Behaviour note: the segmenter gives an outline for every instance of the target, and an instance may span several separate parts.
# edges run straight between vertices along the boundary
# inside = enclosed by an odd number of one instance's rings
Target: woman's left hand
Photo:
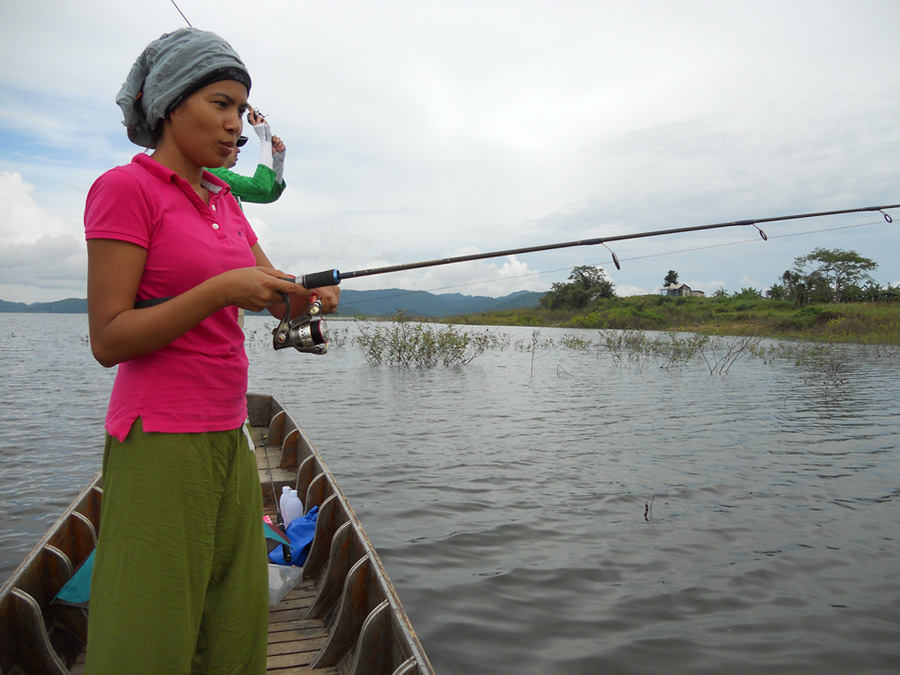
[[[322,314],[328,314],[332,313],[338,308],[340,293],[340,288],[337,286],[319,287],[311,290],[316,293],[322,305]]]

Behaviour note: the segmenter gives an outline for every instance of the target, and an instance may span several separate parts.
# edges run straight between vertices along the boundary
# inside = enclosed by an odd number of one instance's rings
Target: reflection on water
[[[320,357],[270,349],[265,320],[250,317],[251,390],[276,394],[312,437],[361,517],[438,672],[533,674],[720,672],[875,673],[900,671],[899,468],[897,457],[899,356],[849,349],[839,389],[785,358],[768,365],[751,357],[738,361],[726,376],[711,376],[701,363],[673,372],[651,367],[630,370],[594,353],[551,348],[533,355],[512,349],[484,354],[469,366],[421,372],[369,365],[352,345]],[[5,577],[99,466],[103,415],[112,375],[91,361],[84,316],[0,315],[0,365],[3,369],[0,563]],[[498,329],[528,343],[532,329]]]

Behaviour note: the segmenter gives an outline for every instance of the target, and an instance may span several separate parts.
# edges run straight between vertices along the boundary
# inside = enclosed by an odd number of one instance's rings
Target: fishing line
[[[173,5],[185,21],[189,27],[194,28],[190,22],[182,11],[178,6],[174,0],[170,0],[172,5]],[[253,108],[253,110],[258,117],[262,117],[264,120],[268,121],[269,117],[268,115],[263,115],[257,108]]]
[[[750,239],[691,248],[653,254],[649,254],[642,256],[633,256],[622,260],[628,261],[639,260],[704,250],[754,242],[756,240]],[[842,226],[831,228],[825,228],[800,232],[777,235],[772,235],[770,239],[779,239],[800,236],[817,233],[831,232],[836,231],[876,225],[880,224],[880,220],[871,222]]]
[[[171,0],[172,5],[173,5],[185,21],[189,27],[193,27],[192,25],[184,14],[175,2],[175,0]]]

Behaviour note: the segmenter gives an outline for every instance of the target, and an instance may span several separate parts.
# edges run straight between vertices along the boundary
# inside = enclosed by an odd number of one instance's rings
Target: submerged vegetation
[[[372,323],[364,321],[357,322],[359,330],[352,341],[361,348],[366,359],[371,362],[410,367],[429,367],[467,364],[487,350],[493,348],[504,348],[508,343],[508,339],[492,330],[468,330],[454,325],[442,326],[406,320],[402,316],[390,323]]]
[[[552,350],[568,349],[583,352],[601,359],[610,359],[614,366],[640,372],[652,368],[677,371],[689,367],[702,368],[711,376],[726,376],[737,361],[747,358],[755,359],[762,364],[788,363],[796,369],[803,382],[827,398],[841,395],[852,379],[849,366],[857,352],[864,349],[867,356],[900,357],[900,347],[854,345],[797,341],[772,341],[756,336],[724,336],[707,334],[605,329],[592,332],[545,337],[540,329],[533,330],[529,339],[512,340],[508,334],[488,328],[472,329],[455,325],[439,325],[401,319],[393,322],[357,322],[358,332],[347,342],[360,346],[368,362],[413,368],[426,368],[467,364],[487,350],[512,348],[531,355],[531,376],[536,361]]]
[[[490,350],[514,349],[530,355],[532,376],[536,361],[556,350],[572,350],[608,360],[616,367],[642,373],[650,368],[677,371],[690,367],[705,370],[711,376],[725,376],[740,359],[751,358],[762,364],[789,363],[795,368],[804,382],[826,396],[839,395],[853,378],[848,367],[858,355],[885,359],[900,357],[900,344],[857,345],[832,342],[793,340],[770,340],[754,335],[718,335],[687,331],[648,331],[637,329],[611,329],[565,332],[547,338],[539,327],[532,330],[530,337],[513,339],[506,333],[495,328],[439,324],[407,319],[401,315],[391,322],[356,320],[353,327],[331,329],[330,348],[359,347],[368,362],[407,368],[428,368],[464,365]],[[271,346],[271,328],[248,330],[246,336],[248,347],[266,349]]]

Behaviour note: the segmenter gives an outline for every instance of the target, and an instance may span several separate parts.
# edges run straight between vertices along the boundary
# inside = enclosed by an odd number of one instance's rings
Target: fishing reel
[[[307,313],[294,319],[290,319],[291,313],[291,304],[288,294],[282,294],[286,306],[284,315],[280,323],[273,332],[273,348],[277,350],[293,347],[300,352],[321,355],[327,353],[328,340],[326,324],[322,317],[322,303],[316,296]]]

